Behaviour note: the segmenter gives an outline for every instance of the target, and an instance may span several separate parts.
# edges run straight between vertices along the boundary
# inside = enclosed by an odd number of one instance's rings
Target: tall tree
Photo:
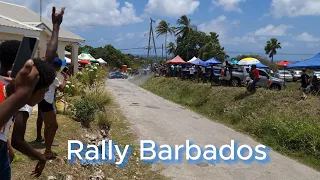
[[[174,43],[172,42],[170,42],[167,47],[167,54],[171,55],[175,55],[176,47]]]
[[[159,37],[161,35],[165,35],[165,44],[166,60],[167,58],[167,34],[169,33],[171,36],[173,32],[174,34],[174,29],[170,27],[170,23],[165,22],[167,21],[162,20],[158,25],[156,28],[157,37]]]
[[[186,15],[182,15],[184,16],[181,16],[181,18],[177,20],[177,25],[178,23],[179,27],[176,27],[175,29],[176,35],[175,33],[176,37],[178,35],[182,35],[182,38],[185,38],[192,30],[196,30],[197,29],[196,26],[192,25],[191,26],[191,21]]]
[[[276,38],[272,38],[268,41],[267,42],[267,43],[264,49],[266,53],[267,54],[268,54],[271,59],[271,62],[273,62],[274,56],[275,55],[277,54],[277,49],[281,49],[281,43],[279,42],[278,41]]]

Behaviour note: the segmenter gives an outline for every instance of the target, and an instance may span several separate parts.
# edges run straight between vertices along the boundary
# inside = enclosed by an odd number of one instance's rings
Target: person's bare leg
[[[43,112],[43,118],[46,125],[47,130],[45,133],[46,136],[45,141],[46,149],[44,154],[47,158],[51,158],[53,156],[53,152],[52,152],[51,148],[56,132],[58,128],[58,124],[57,122],[56,115],[55,111],[50,111],[52,112]]]
[[[38,115],[37,122],[36,126],[37,124],[37,136],[36,141],[40,142],[44,140],[43,139],[41,135],[41,132],[43,123],[43,119],[42,114],[40,110],[38,110]]]

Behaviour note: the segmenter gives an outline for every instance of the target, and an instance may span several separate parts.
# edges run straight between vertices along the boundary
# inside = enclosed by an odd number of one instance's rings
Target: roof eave
[[[17,34],[25,36],[38,37],[40,37],[40,31],[32,30],[25,29],[13,27],[3,26],[1,26],[0,32],[12,34]]]
[[[83,39],[73,39],[69,38],[59,37],[59,40],[62,41],[68,42],[81,43],[85,43],[85,40]]]

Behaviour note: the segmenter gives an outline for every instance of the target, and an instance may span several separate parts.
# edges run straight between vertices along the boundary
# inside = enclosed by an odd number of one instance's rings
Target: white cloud
[[[212,3],[217,6],[220,7],[221,7],[226,11],[231,11],[242,12],[242,10],[238,7],[241,2],[246,2],[246,0],[212,0]]]
[[[95,0],[90,1],[84,0],[80,0],[76,1],[70,0],[55,0],[53,1],[43,1],[43,13],[49,20],[51,16],[52,6],[56,6],[58,11],[62,6],[66,7],[64,19],[63,26],[72,27],[82,27],[84,28],[94,26],[119,26],[127,24],[131,24],[144,21],[144,20],[136,15],[136,11],[132,3],[127,2],[126,1],[122,7],[117,0],[103,0],[105,1]],[[39,12],[39,0],[30,0],[26,1],[18,0],[10,0],[10,2],[21,5],[24,5],[33,10]]]
[[[307,43],[307,47],[310,48],[317,48],[317,50],[320,46],[320,44],[316,43]]]
[[[230,38],[229,31],[234,27],[239,25],[241,21],[232,21],[228,20],[226,16],[222,15],[217,18],[205,23],[200,24],[198,27],[199,30],[204,32],[206,33],[215,32],[219,35],[219,39],[220,43],[224,45],[225,44],[237,45],[243,43],[256,43],[255,37],[251,34],[247,34],[241,37],[236,37]]]
[[[152,14],[157,14],[162,16],[177,17],[181,16],[182,15],[187,15],[191,14],[197,9],[200,4],[200,1],[196,0],[181,0],[177,1],[171,0],[149,0],[148,3],[145,8],[145,12]]]
[[[134,33],[128,33],[124,34],[119,34],[117,38],[113,41],[118,42],[128,39],[132,39],[137,35]]]
[[[247,43],[251,44],[249,43],[253,44],[257,43],[257,42],[254,36],[253,36],[249,34],[245,35],[241,37],[235,37],[229,40],[228,40],[226,44],[238,45],[241,44]]]
[[[320,15],[320,1],[318,0],[272,0],[271,7],[271,13],[276,17],[281,17],[285,16],[292,17],[302,16],[313,15]]]
[[[203,23],[198,26],[198,29],[206,33],[215,32],[218,34],[219,34],[219,39],[222,41],[227,38],[227,34],[231,27],[239,25],[241,23],[238,21],[229,21],[226,16],[222,15],[215,19],[214,19],[209,22]]]
[[[293,47],[295,45],[289,42],[284,42],[280,44],[282,45],[280,46],[285,47]]]
[[[279,26],[275,26],[275,25],[270,24],[266,26],[266,27],[258,29],[254,34],[254,35],[259,36],[285,36],[290,34],[287,34],[287,31],[292,28],[294,27],[291,25],[280,24]]]
[[[310,33],[305,32],[301,34],[296,37],[297,40],[309,42],[315,42],[320,41],[320,38],[319,37],[315,37],[315,36],[308,34]]]

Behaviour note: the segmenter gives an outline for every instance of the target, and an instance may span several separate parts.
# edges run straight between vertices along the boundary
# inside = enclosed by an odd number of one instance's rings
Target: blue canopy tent
[[[222,64],[223,63],[219,61],[213,57],[213,58],[210,59],[204,62],[210,65],[218,64]]]
[[[239,60],[232,59],[230,62],[230,63],[235,65],[238,64]]]
[[[311,58],[307,60],[300,62],[295,63],[285,67],[285,69],[303,68],[310,69],[319,69],[320,67],[320,53]]]
[[[206,67],[210,66],[210,64],[206,62],[202,62],[204,61],[201,62],[197,65],[200,65]]]
[[[260,62],[261,63],[257,63],[256,66],[257,68],[264,69],[269,69],[269,67],[265,65]]]

